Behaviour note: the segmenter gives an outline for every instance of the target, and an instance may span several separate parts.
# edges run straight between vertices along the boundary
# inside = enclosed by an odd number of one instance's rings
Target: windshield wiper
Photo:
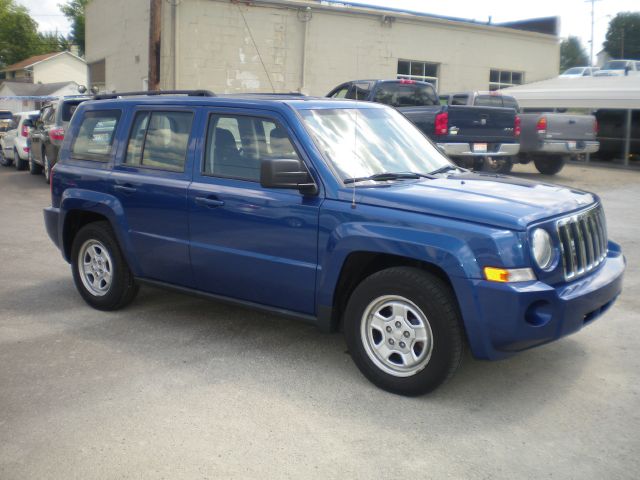
[[[414,172],[384,172],[382,173],[375,174],[365,177],[358,177],[348,178],[344,180],[344,184],[350,184],[368,180],[375,181],[387,181],[403,179],[413,179],[426,178],[431,179],[436,178],[431,174],[425,174]]]
[[[447,172],[453,170],[459,170],[464,171],[466,170],[452,165],[444,165],[444,166],[437,169],[429,173],[429,175],[435,175]]]

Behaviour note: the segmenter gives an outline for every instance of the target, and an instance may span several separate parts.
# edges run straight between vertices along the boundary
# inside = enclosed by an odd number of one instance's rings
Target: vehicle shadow
[[[131,306],[119,312],[98,312],[85,305],[70,282],[49,281],[35,287],[45,295],[28,313],[47,326],[39,336],[3,345],[5,355],[19,354],[26,342],[52,344],[61,338],[73,345],[91,345],[91,355],[102,352],[104,363],[125,361],[176,378],[190,378],[192,383],[211,386],[226,385],[255,396],[268,395],[277,401],[307,404],[312,401],[315,410],[328,415],[373,422],[391,420],[398,429],[409,429],[418,420],[427,422],[434,415],[474,415],[475,421],[496,426],[522,421],[523,416],[536,415],[550,403],[561,402],[572,385],[584,372],[588,356],[578,340],[566,339],[499,362],[477,361],[467,354],[455,377],[430,395],[416,398],[405,398],[379,390],[361,375],[349,357],[342,335],[321,334],[315,327],[281,317],[149,287],[142,288],[139,296]],[[104,386],[90,384],[81,386],[99,397]],[[29,297],[29,293],[14,291],[5,293],[4,298]],[[400,418],[394,412],[406,408],[411,409],[412,415]],[[24,308],[25,299],[15,301],[9,309]],[[60,373],[54,368],[41,365],[53,378]],[[149,382],[159,377],[147,374],[140,381]],[[124,383],[132,381],[127,375],[113,381]],[[345,402],[358,408],[341,408]],[[117,382],[110,389],[119,388]]]

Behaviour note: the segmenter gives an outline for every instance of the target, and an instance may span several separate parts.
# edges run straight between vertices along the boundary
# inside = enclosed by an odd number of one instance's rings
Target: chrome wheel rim
[[[109,252],[103,244],[95,239],[92,239],[85,242],[80,249],[78,256],[78,266],[80,277],[85,288],[94,296],[101,297],[108,293],[112,283],[113,277],[113,264]]]
[[[400,296],[390,295],[376,298],[366,307],[361,322],[361,339],[369,359],[380,369],[386,373],[398,377],[407,377],[415,375],[426,367],[430,360],[433,349],[433,334],[427,317],[412,301]]]

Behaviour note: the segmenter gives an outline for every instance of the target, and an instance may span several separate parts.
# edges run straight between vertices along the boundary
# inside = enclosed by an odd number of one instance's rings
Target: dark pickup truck
[[[519,118],[513,108],[441,105],[434,87],[429,83],[410,80],[364,80],[345,82],[331,91],[327,97],[367,101],[385,104],[396,108],[434,142],[449,157],[457,163],[468,168],[481,169],[491,169],[496,163],[495,159],[509,159],[519,153],[519,135],[520,131]]]

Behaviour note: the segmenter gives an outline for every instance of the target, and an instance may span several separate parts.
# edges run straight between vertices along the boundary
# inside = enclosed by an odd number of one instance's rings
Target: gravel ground
[[[362,377],[349,358],[341,335],[323,335],[312,327],[277,317],[145,287],[132,306],[117,313],[101,313],[86,306],[75,291],[69,268],[44,232],[41,209],[50,202],[44,179],[8,168],[0,168],[0,479],[179,478],[320,478],[399,478],[512,479],[517,478],[636,479],[640,470],[640,357],[639,238],[640,172],[571,165],[552,181],[598,192],[603,197],[611,237],[622,244],[628,260],[625,291],[609,314],[574,336],[500,362],[483,362],[467,357],[454,379],[429,396],[407,399],[378,390]],[[540,179],[530,166],[516,166],[515,176]]]

